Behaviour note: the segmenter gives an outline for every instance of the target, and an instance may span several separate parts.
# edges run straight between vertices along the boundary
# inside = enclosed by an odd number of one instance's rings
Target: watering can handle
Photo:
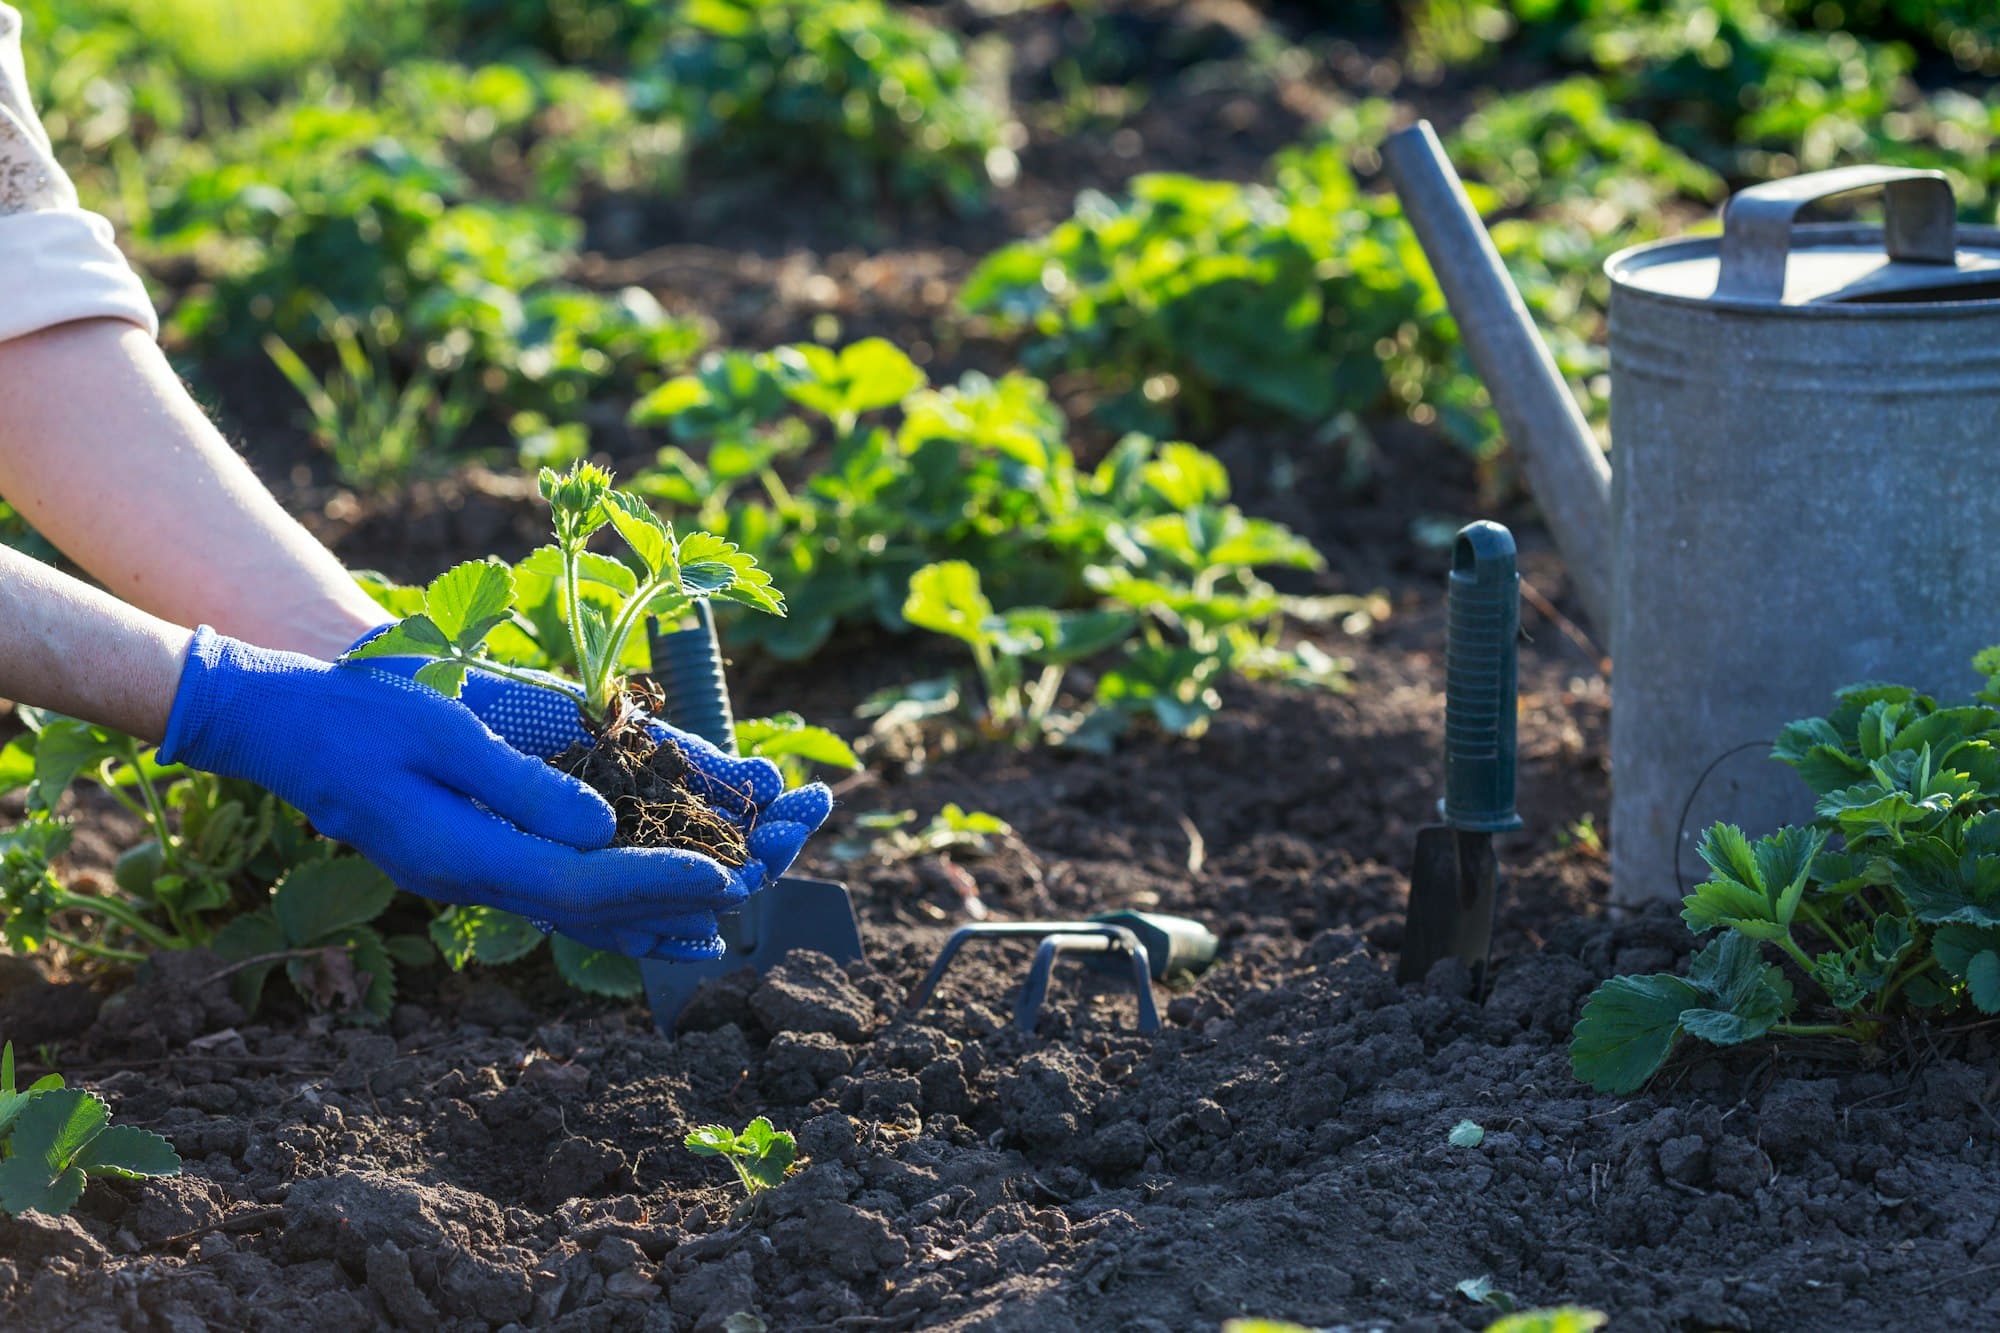
[[[1719,298],[1765,301],[1782,301],[1793,226],[1799,212],[1811,202],[1864,189],[1883,187],[1885,199],[1884,243],[1888,257],[1894,261],[1955,264],[1955,202],[1950,184],[1941,171],[1866,165],[1827,170],[1755,185],[1733,194],[1724,207],[1718,282],[1714,295]]]

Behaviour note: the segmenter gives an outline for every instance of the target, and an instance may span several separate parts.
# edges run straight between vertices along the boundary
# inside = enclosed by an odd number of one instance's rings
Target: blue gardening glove
[[[702,738],[652,718],[647,725],[656,740],[675,742],[689,762],[689,786],[744,832],[752,860],[731,875],[746,896],[786,873],[809,836],[825,822],[832,809],[832,795],[824,784],[814,783],[786,792],[779,768],[768,760],[730,756]],[[493,731],[520,752],[543,759],[553,758],[575,742],[589,740],[572,699],[559,692],[476,671],[469,672],[459,700]],[[369,665],[411,676],[429,659],[396,657],[369,659]],[[566,929],[562,932],[594,947],[610,947]],[[357,642],[356,648],[382,630],[377,628]],[[685,933],[685,923],[676,923],[676,933]],[[568,683],[549,677],[568,690]]]
[[[679,850],[610,848],[616,823],[608,803],[584,784],[505,744],[464,706],[393,672],[362,663],[334,665],[305,656],[263,650],[201,627],[189,648],[159,759],[259,783],[301,810],[322,833],[356,847],[403,888],[446,903],[492,906],[551,924],[584,942],[654,956],[692,960],[719,955],[712,914],[739,906],[745,891],[715,860]]]

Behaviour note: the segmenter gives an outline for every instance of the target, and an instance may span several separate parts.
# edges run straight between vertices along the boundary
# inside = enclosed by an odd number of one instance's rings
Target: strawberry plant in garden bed
[[[1871,1049],[1908,1040],[1927,1025],[2000,1014],[2000,753],[2000,648],[1974,663],[1989,679],[1974,702],[1950,708],[1907,686],[1865,683],[1842,691],[1829,715],[1799,720],[1782,729],[1772,756],[1795,768],[1815,798],[1816,821],[1751,838],[1733,825],[1717,824],[1699,846],[1712,874],[1686,898],[1681,917],[1697,936],[1714,932],[1683,977],[1667,973],[1616,978],[1594,993],[1581,1014],[1572,1051],[1577,1076],[1606,1091],[1631,1091],[1657,1073],[1683,1035],[1720,1047],[1771,1037],[1841,1038]]]

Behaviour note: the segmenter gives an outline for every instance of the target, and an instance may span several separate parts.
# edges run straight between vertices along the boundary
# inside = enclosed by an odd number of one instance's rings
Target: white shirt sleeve
[[[47,135],[29,98],[21,46],[21,18],[13,7],[0,2],[0,341],[76,320],[100,317],[122,318],[157,336],[157,316],[143,285],[116,246],[109,220],[81,207],[73,184],[55,159]]]

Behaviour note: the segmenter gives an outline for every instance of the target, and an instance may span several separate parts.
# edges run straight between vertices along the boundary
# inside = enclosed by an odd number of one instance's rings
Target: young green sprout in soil
[[[13,1048],[9,1042],[0,1048],[0,1210],[15,1216],[32,1209],[55,1217],[66,1213],[79,1200],[88,1179],[139,1179],[179,1174],[183,1163],[171,1145],[157,1133],[132,1126],[108,1124],[111,1114],[105,1102],[92,1092],[65,1088],[62,1076],[53,1073],[16,1092]]]
[[[684,1145],[698,1156],[724,1156],[735,1170],[748,1196],[780,1184],[796,1162],[796,1143],[792,1133],[776,1130],[768,1118],[759,1115],[740,1133],[722,1125],[706,1125],[692,1130],[685,1136]]]
[[[785,604],[766,573],[732,543],[702,531],[678,536],[636,495],[614,488],[609,472],[583,462],[562,473],[542,469],[539,489],[551,508],[556,543],[531,555],[521,568],[545,567],[556,577],[559,625],[543,629],[564,636],[576,662],[577,683],[507,664],[491,657],[488,638],[518,619],[515,573],[492,559],[459,564],[428,585],[422,612],[407,617],[348,656],[355,659],[422,655],[436,659],[418,671],[415,679],[455,698],[472,669],[564,694],[575,702],[591,743],[580,742],[549,762],[600,790],[618,815],[617,845],[685,848],[706,854],[735,869],[749,860],[744,834],[686,788],[687,763],[677,744],[657,741],[646,724],[660,701],[634,685],[621,670],[634,637],[651,617],[673,624],[689,614],[699,599],[722,598],[782,616]],[[632,559],[625,562],[587,549],[593,537],[609,528],[615,532]]]

